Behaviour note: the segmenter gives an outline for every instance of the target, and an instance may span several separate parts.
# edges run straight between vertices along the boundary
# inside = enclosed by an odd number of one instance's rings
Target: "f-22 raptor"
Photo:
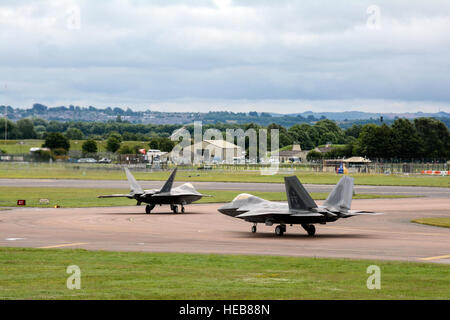
[[[316,229],[314,224],[325,224],[329,222],[333,222],[341,218],[347,218],[360,215],[373,215],[379,213],[364,211],[350,210],[353,193],[353,178],[346,176],[342,177],[321,207],[317,205],[295,175],[291,177],[285,177],[285,186],[288,200],[288,204],[268,201],[249,194],[240,194],[230,203],[226,204],[217,210],[221,213],[253,223],[252,232],[257,232],[257,223],[264,223],[268,226],[278,224],[275,229],[275,235],[282,236],[286,231],[286,225],[300,224],[305,229],[309,236],[314,236]]]
[[[119,194],[98,196],[101,198],[108,198],[125,197],[131,199],[136,199],[138,207],[143,203],[147,203],[145,210],[149,215],[156,205],[170,205],[171,209],[174,213],[178,213],[178,205],[181,205],[181,212],[185,213],[185,208],[184,206],[193,202],[201,199],[204,195],[196,191],[196,190],[190,183],[186,183],[180,186],[173,188],[172,187],[177,170],[176,167],[168,179],[160,190],[155,189],[149,190],[143,190],[129,170],[125,166],[125,170],[131,189],[129,194]]]

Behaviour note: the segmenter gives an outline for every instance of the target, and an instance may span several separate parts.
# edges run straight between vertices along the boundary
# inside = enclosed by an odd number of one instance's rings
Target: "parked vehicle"
[[[111,163],[111,159],[105,158],[103,158],[99,160],[98,163],[108,163],[106,164]]]
[[[92,158],[82,158],[78,160],[78,163],[97,163],[97,160]]]

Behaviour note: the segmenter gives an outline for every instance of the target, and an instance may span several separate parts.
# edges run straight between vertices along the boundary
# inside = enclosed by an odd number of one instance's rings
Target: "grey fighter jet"
[[[257,232],[257,223],[263,223],[268,226],[279,224],[275,229],[275,235],[282,236],[286,231],[286,225],[300,224],[311,237],[315,234],[315,228],[314,224],[325,224],[329,222],[333,222],[341,218],[346,218],[359,215],[377,214],[373,212],[350,210],[353,192],[353,178],[346,176],[342,177],[321,207],[317,205],[295,175],[291,177],[285,177],[285,185],[288,202],[288,204],[268,201],[249,194],[240,194],[230,203],[224,205],[217,210],[226,215],[244,220],[253,223],[252,232]]]
[[[143,190],[141,186],[137,182],[127,167],[125,170],[131,189],[129,194],[120,194],[99,196],[99,198],[109,198],[124,197],[136,200],[138,207],[142,203],[147,203],[145,210],[149,215],[156,205],[170,205],[171,209],[174,213],[178,213],[178,205],[181,205],[181,213],[185,212],[184,206],[202,198],[204,195],[196,191],[196,190],[190,183],[186,183],[178,187],[172,188],[177,169],[173,171],[168,179],[160,190],[155,189],[149,190]]]

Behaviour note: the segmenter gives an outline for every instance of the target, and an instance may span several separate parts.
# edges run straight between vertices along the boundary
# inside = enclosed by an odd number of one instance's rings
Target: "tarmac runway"
[[[13,187],[46,187],[69,188],[122,188],[125,190],[129,189],[129,183],[125,180],[75,180],[53,179],[0,179],[0,186]],[[354,185],[355,192],[361,194],[387,194],[400,195],[423,196],[435,198],[443,198],[450,199],[450,188],[426,187],[394,186],[374,186]],[[285,192],[284,184],[270,183],[241,183],[219,182],[192,182],[197,189],[204,190],[236,190],[249,192],[254,191],[258,191]],[[330,192],[335,185],[326,185],[306,184],[305,187],[310,192]],[[159,189],[164,183],[164,181],[138,181],[146,189]],[[185,182],[175,182],[175,187]]]
[[[250,232],[252,224],[220,214],[217,209],[221,204],[196,204],[187,206],[187,214],[171,214],[168,206],[159,207],[150,215],[143,214],[144,207],[87,208],[83,209],[54,209],[28,208],[0,211],[0,245],[14,247],[53,248],[83,248],[91,250],[202,253],[257,254],[292,256],[327,257],[366,259],[399,260],[422,262],[450,263],[450,229],[422,225],[411,223],[411,219],[422,217],[438,217],[449,216],[449,199],[409,198],[410,199],[372,200],[353,200],[352,209],[371,210],[385,213],[384,215],[355,217],[324,225],[316,225],[317,231],[315,237],[308,237],[300,226],[288,226],[286,235],[279,237],[275,236],[273,227],[258,225],[258,231],[255,235]]]

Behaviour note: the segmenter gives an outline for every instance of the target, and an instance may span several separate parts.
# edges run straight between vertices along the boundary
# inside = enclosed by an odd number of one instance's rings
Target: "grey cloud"
[[[219,8],[212,1],[146,1],[140,0],[84,1],[7,1],[0,2],[0,82],[9,84],[9,90],[0,94],[0,104],[23,104],[35,101],[46,103],[83,101],[91,105],[123,103],[143,106],[149,103],[168,103],[174,106],[184,101],[200,101],[218,101],[235,107],[235,101],[254,101],[253,105],[270,106],[264,101],[317,101],[317,107],[326,108],[325,100],[335,107],[337,101],[342,101],[342,110],[352,101],[393,101],[408,109],[407,102],[417,107],[428,101],[431,109],[438,103],[448,110],[450,103],[450,4],[446,1],[436,1],[432,4],[419,1],[380,1],[381,30],[369,30],[366,26],[368,1],[272,1],[234,0],[232,6]],[[81,9],[81,30],[66,29],[67,8],[71,5],[79,5]],[[295,111],[292,103],[285,104],[286,112]],[[378,108],[372,103],[365,103],[366,108]]]

